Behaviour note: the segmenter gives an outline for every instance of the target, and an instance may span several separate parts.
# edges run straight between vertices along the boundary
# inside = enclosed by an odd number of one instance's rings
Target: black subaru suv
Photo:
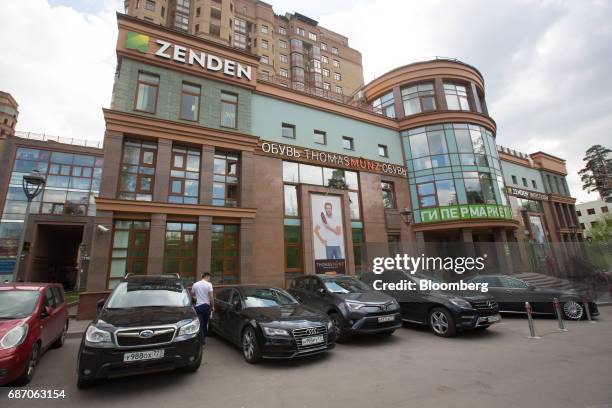
[[[128,275],[113,291],[105,303],[102,299],[98,305],[98,315],[87,328],[80,345],[77,373],[77,386],[82,388],[92,384],[95,380],[181,368],[189,372],[195,372],[200,366],[202,355],[202,347],[199,321],[192,305],[190,295],[178,276],[171,275],[143,276]]]
[[[414,283],[415,290],[389,291],[385,292],[395,297],[401,307],[401,315],[404,322],[429,326],[434,334],[443,337],[451,337],[460,332],[475,329],[487,329],[493,324],[501,321],[498,304],[492,296],[487,293],[472,291],[419,290],[421,280],[427,280],[438,284],[444,282],[435,276],[423,274],[412,274],[402,271],[387,271],[381,276],[385,282],[397,282],[401,280],[408,280]]]
[[[336,275],[325,275],[319,274],[300,277],[294,279],[289,290],[301,303],[312,307],[328,315],[334,326],[336,333],[336,341],[341,342],[354,334],[381,333],[390,334],[402,325],[399,304],[389,295],[374,290],[369,286],[354,277],[340,274]]]

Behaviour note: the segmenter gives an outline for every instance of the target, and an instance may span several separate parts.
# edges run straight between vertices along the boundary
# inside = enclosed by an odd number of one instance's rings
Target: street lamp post
[[[27,203],[21,235],[19,243],[18,250],[13,273],[13,282],[17,281],[18,275],[23,249],[28,218],[30,211],[31,204],[35,197],[40,194],[46,182],[46,180],[38,171],[34,170],[29,174],[23,176],[22,187],[27,199]]]

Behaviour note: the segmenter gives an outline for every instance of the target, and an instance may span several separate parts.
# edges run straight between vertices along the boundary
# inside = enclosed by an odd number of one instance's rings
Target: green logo
[[[125,45],[126,49],[133,49],[145,54],[148,50],[149,37],[146,35],[128,31],[126,40]]]

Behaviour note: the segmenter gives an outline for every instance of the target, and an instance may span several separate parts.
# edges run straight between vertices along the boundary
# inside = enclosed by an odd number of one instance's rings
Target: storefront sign
[[[339,274],[345,274],[346,272],[345,263],[345,259],[331,259],[327,260],[315,260],[315,273],[318,274],[332,273]]]
[[[501,205],[491,204],[478,204],[474,205],[462,205],[424,209],[420,209],[421,223],[432,222],[439,222],[460,220],[473,219],[512,219],[512,211],[510,207]]]
[[[522,198],[534,200],[547,201],[549,200],[549,196],[543,193],[526,190],[514,187],[507,187],[507,193],[510,195]]]
[[[368,171],[400,176],[407,176],[407,169],[403,166],[380,162],[368,159],[321,151],[270,142],[263,142],[260,149],[265,153],[285,157],[291,159],[303,159],[307,161],[314,161],[324,165],[335,166],[340,166],[356,170]]]
[[[154,42],[156,49],[153,55],[158,58],[169,60],[182,64],[189,65],[195,67],[199,66],[201,69],[214,72],[221,72],[225,75],[237,78],[245,77],[250,81],[252,78],[252,67],[243,65],[235,61],[217,56],[206,52],[196,50],[159,39]],[[150,37],[146,35],[128,31],[126,35],[125,48],[131,50],[135,50],[144,54],[148,53],[149,49]]]

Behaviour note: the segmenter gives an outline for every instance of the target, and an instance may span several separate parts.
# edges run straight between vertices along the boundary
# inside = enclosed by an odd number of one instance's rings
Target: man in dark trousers
[[[201,280],[195,283],[192,287],[192,295],[196,300],[195,310],[199,318],[203,345],[206,343],[207,327],[208,321],[212,310],[214,306],[214,300],[213,287],[210,281],[211,274],[207,272],[203,272]]]

